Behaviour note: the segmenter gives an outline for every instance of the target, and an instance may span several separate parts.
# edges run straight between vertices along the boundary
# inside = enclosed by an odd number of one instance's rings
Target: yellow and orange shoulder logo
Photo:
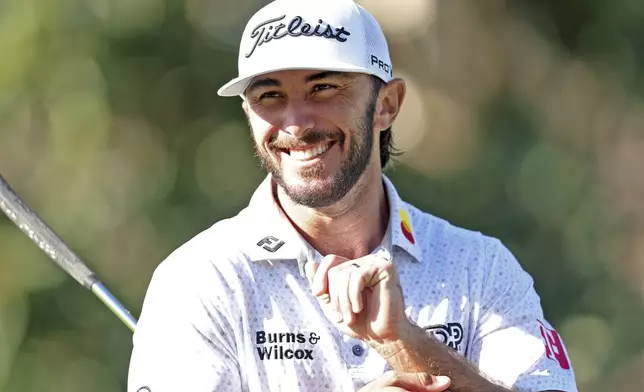
[[[404,209],[399,209],[399,213],[401,220],[401,229],[403,234],[407,240],[413,244],[415,244],[415,240],[413,236],[411,222],[409,218],[409,217]]]

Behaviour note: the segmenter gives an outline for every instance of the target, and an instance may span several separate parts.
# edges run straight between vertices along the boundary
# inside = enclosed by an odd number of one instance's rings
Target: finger
[[[390,386],[399,387],[411,392],[419,391],[420,392],[441,392],[447,390],[451,384],[451,379],[446,376],[432,376],[425,373],[396,373],[391,381]]]
[[[391,370],[384,373],[379,377],[363,387],[359,392],[368,392],[396,390],[403,390],[409,392],[439,392],[446,391],[451,384],[451,378],[444,376],[429,376],[423,373],[399,373]]]
[[[342,277],[338,266],[331,268],[328,272],[328,293],[330,297],[329,307],[331,314],[331,321],[338,323],[344,322],[343,314],[340,308],[340,301],[339,296],[341,296],[342,284],[341,279]]]
[[[360,264],[365,271],[367,276],[365,281],[366,287],[374,286],[380,283],[384,279],[390,277],[391,273],[395,273],[395,267],[389,259],[380,256],[380,253],[375,255],[370,255],[365,257],[366,260]],[[355,261],[361,261],[359,259]]]
[[[328,287],[328,273],[331,268],[344,262],[349,259],[334,255],[326,255],[322,260],[318,266],[313,278],[313,282],[311,287],[313,294],[317,296],[327,291]]]
[[[312,286],[315,274],[317,270],[319,265],[315,260],[311,259],[305,265],[305,273],[310,286]],[[330,296],[325,293],[316,295],[317,300],[323,305],[327,305],[330,301]]]
[[[363,294],[365,279],[364,270],[359,267],[352,267],[354,268],[351,272],[350,278],[348,286],[348,292],[349,298],[351,303],[352,311],[356,314],[360,313],[363,309],[364,305],[363,300]]]
[[[381,391],[388,385],[389,385],[394,378],[395,372],[391,370],[384,373],[380,376],[367,384],[357,392],[366,392]]]
[[[352,305],[349,294],[349,285],[352,273],[355,271],[355,267],[351,266],[348,262],[343,265],[335,268],[339,270],[338,274],[337,296],[339,303],[340,310],[343,316],[343,322],[348,325],[352,325],[356,318],[352,309]]]

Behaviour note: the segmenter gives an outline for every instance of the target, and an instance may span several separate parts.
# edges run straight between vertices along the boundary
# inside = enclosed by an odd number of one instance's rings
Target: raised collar
[[[417,262],[421,262],[421,253],[417,241],[418,239],[415,232],[409,205],[402,200],[398,194],[396,189],[392,182],[383,173],[382,177],[388,197],[390,212],[390,221],[389,223],[391,239],[391,244],[395,248],[399,248],[404,250]],[[389,252],[396,249],[388,248]]]
[[[274,199],[274,186],[272,178],[269,174],[254,193],[247,208],[244,212],[248,228],[248,240],[244,252],[252,261],[271,263],[285,261],[298,261],[300,272],[304,277],[304,266],[307,260],[314,259],[319,262],[322,257],[297,231]],[[383,173],[382,177],[389,203],[390,215],[388,229],[381,246],[393,255],[395,248],[403,249],[417,262],[421,261],[420,253],[411,216],[408,211],[409,207],[400,198],[394,186]]]

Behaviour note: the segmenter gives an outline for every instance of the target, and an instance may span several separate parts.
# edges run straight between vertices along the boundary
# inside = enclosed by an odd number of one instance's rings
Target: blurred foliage
[[[394,129],[397,145],[407,152],[387,172],[409,202],[457,224],[501,238],[533,276],[547,316],[561,332],[568,346],[581,391],[644,390],[644,178],[644,162],[644,3],[638,0],[483,0],[362,0],[386,29],[397,74],[408,82],[408,100]],[[238,38],[248,17],[267,1],[239,0],[233,5],[222,0],[1,0],[0,15],[0,172],[39,214],[90,264],[110,289],[137,315],[153,269],[176,247],[221,218],[235,215],[264,176],[255,158],[239,100],[218,98],[215,90],[236,73]],[[23,234],[2,217],[0,221],[0,389],[7,391],[124,391],[131,345],[131,333],[92,296],[54,266]]]

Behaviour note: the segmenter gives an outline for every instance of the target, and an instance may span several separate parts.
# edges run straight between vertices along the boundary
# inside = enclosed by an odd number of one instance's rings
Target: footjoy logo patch
[[[292,332],[286,333],[268,333],[264,331],[256,331],[256,349],[260,360],[306,359],[313,359],[313,348],[308,348],[317,344],[321,337],[314,332],[308,333],[296,333]]]

